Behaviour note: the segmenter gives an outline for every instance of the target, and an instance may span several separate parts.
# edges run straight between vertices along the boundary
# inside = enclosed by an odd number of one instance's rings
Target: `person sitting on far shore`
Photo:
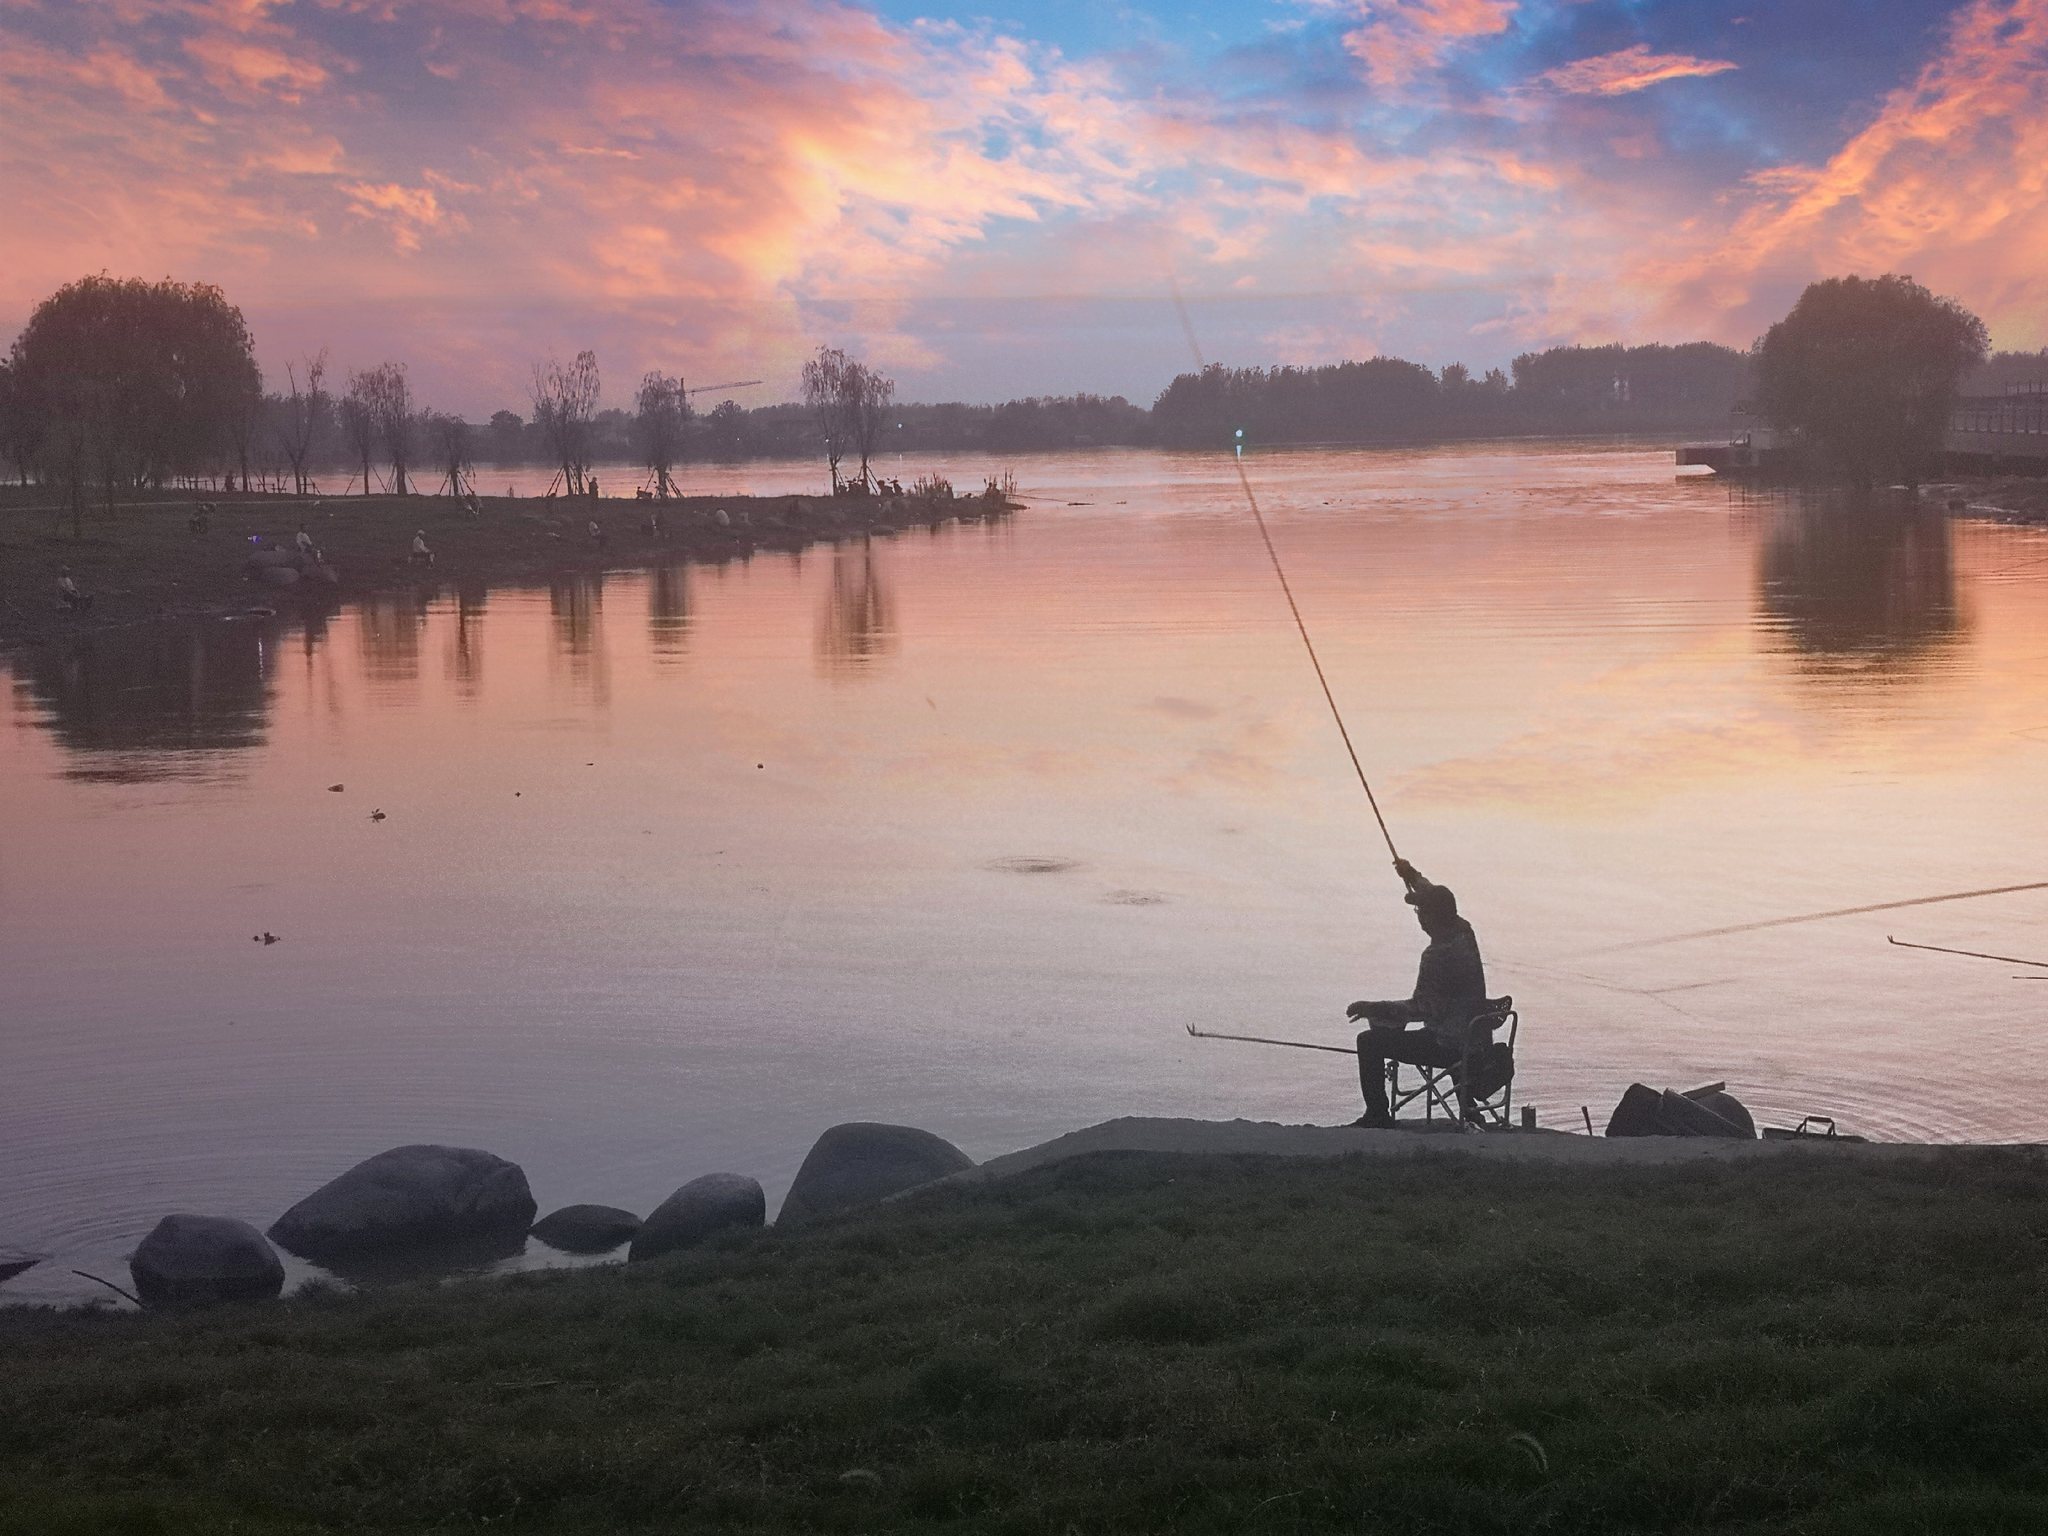
[[[1477,1117],[1469,1087],[1476,1052],[1486,1044],[1490,1031],[1473,1023],[1489,1013],[1483,963],[1473,926],[1459,915],[1455,896],[1448,888],[1428,882],[1404,859],[1394,865],[1409,890],[1405,897],[1430,941],[1422,955],[1414,991],[1408,999],[1354,1002],[1348,1017],[1369,1023],[1356,1039],[1360,1081],[1366,1112],[1355,1125],[1390,1129],[1395,1123],[1388,1100],[1386,1064],[1390,1061],[1455,1069],[1460,1118],[1471,1124]],[[1410,1032],[1404,1026],[1420,1022],[1424,1028]]]
[[[416,530],[411,546],[409,559],[411,563],[432,566],[435,562],[435,556],[425,540],[423,530]]]
[[[589,495],[594,502],[600,496],[598,478],[593,474],[588,482]]]
[[[664,533],[662,520],[659,510],[650,511],[645,521],[645,531],[650,538],[659,541],[664,537]]]
[[[587,525],[589,539],[593,546],[601,546],[605,544],[606,538],[603,528],[595,519],[591,519]]]
[[[59,602],[67,611],[76,613],[85,611],[91,607],[92,597],[81,592],[67,566],[61,572],[56,585]]]
[[[310,535],[302,524],[296,533],[295,542],[299,555],[305,559],[317,559],[317,551]]]

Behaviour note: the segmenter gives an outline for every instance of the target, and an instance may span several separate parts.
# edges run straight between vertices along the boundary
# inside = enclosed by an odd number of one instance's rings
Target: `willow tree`
[[[338,412],[343,434],[360,468],[363,496],[372,494],[372,458],[378,444],[379,417],[376,398],[377,388],[374,372],[352,372],[348,379],[346,389],[338,404]]]
[[[894,381],[839,349],[821,346],[813,358],[804,363],[801,376],[804,403],[811,409],[822,430],[833,494],[858,486],[863,493],[874,488],[870,465],[894,392]],[[848,454],[859,457],[858,475],[843,479],[839,467]]]
[[[1886,275],[1872,280],[1850,275],[1810,284],[1786,318],[1771,327],[1753,348],[1759,408],[1767,421],[1809,443],[1826,468],[1859,486],[1898,479],[1916,484],[1938,464],[1962,379],[1988,355],[1988,334],[1982,320],[1952,299],[1938,297],[1906,276]]]
[[[592,427],[601,396],[599,369],[594,351],[584,350],[565,368],[552,357],[534,366],[531,387],[534,421],[546,438],[561,469],[566,490],[572,495],[584,495],[591,455]]]
[[[430,448],[442,475],[447,494],[461,497],[469,488],[468,483],[473,465],[472,432],[466,420],[454,413],[429,413],[422,418]]]
[[[314,444],[328,413],[329,401],[325,386],[327,354],[324,349],[303,361],[303,365],[286,362],[288,393],[280,399],[276,422],[277,435],[293,475],[296,495],[307,496],[311,486],[309,467]]]
[[[838,495],[842,488],[840,465],[846,452],[848,437],[844,406],[847,371],[855,365],[843,350],[820,345],[814,356],[802,365],[801,386],[804,404],[812,413],[821,431],[832,495]]]
[[[681,458],[692,413],[683,378],[651,371],[644,376],[636,398],[637,410],[632,429],[639,458],[655,479],[658,494],[665,497],[679,493],[671,473]]]
[[[111,512],[117,492],[215,473],[224,468],[261,401],[261,379],[243,314],[214,285],[117,279],[101,274],[69,284],[38,305],[10,351],[10,400],[39,444],[46,470],[68,487],[76,535],[86,486],[97,483]]]
[[[411,460],[416,425],[414,404],[405,365],[387,361],[365,376],[368,407],[375,423],[375,431],[393,471],[392,492],[400,496],[409,495],[408,470]]]

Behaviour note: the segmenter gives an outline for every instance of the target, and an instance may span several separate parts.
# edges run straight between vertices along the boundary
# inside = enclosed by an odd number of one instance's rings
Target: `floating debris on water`
[[[1012,856],[993,860],[982,867],[994,872],[1000,872],[1024,874],[1045,874],[1071,872],[1084,867],[1077,861],[1058,857]]]

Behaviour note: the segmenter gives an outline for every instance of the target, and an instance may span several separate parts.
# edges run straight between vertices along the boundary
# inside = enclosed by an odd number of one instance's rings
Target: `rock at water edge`
[[[360,1163],[292,1207],[269,1228],[270,1237],[291,1252],[312,1260],[342,1258],[529,1227],[537,1209],[523,1171],[515,1164],[484,1151],[435,1145],[410,1145],[389,1150]]]
[[[629,1250],[629,1262],[648,1259],[697,1244],[717,1232],[735,1228],[761,1228],[765,1222],[765,1197],[761,1185],[754,1178],[728,1173],[716,1173],[696,1178],[678,1189],[647,1217]]]
[[[640,1231],[642,1223],[639,1217],[623,1209],[597,1204],[577,1204],[558,1209],[534,1224],[531,1234],[548,1245],[562,1251],[576,1253],[594,1253],[608,1251],[631,1239]]]
[[[230,1218],[175,1213],[162,1219],[140,1244],[130,1261],[130,1272],[141,1300],[152,1306],[186,1306],[228,1301],[276,1298],[281,1293],[285,1276],[280,1258],[265,1237],[248,1223]]]
[[[834,1126],[821,1135],[805,1159],[778,1215],[778,1225],[795,1226],[868,1204],[973,1167],[973,1160],[943,1138],[913,1127],[857,1122]]]

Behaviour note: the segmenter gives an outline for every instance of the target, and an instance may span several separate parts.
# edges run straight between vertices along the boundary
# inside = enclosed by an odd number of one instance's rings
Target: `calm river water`
[[[774,1205],[817,1132],[842,1119],[913,1122],[986,1157],[1121,1113],[1347,1122],[1358,1110],[1350,1063],[1318,1054],[1189,1040],[1184,1024],[1343,1042],[1349,1000],[1407,991],[1419,942],[1225,460],[1120,452],[1015,460],[1030,508],[1012,520],[736,563],[487,591],[445,583],[351,607],[322,624],[216,623],[175,635],[109,633],[18,662],[0,697],[0,1241],[56,1256],[7,1288],[17,1299],[84,1295],[166,1211],[236,1214],[259,1224],[362,1156],[410,1140],[481,1145],[524,1164],[542,1207],[592,1200],[646,1210],[686,1178],[724,1168],[760,1176]],[[1797,915],[2048,879],[2048,535],[1989,524],[1878,516],[1675,478],[1668,450],[1634,446],[1489,445],[1260,455],[1251,472],[1402,852],[1458,892],[1524,1022],[1519,1092],[1553,1126],[1600,1120],[1630,1079],[1677,1086],[1722,1077],[1768,1122],[1821,1112],[1871,1136],[2030,1140],[2048,1133],[2034,1088],[2048,1062],[2048,990],[2001,964],[1889,948],[1886,937],[2047,958],[2048,890],[1682,938]],[[722,471],[727,489],[811,487],[812,465]]]

